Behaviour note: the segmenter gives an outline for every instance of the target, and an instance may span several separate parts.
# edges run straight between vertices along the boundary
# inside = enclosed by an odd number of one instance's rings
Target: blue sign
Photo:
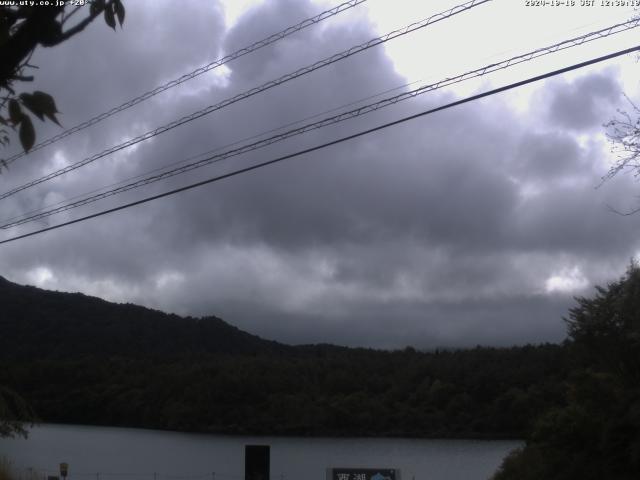
[[[396,474],[398,470],[392,469],[383,469],[361,468],[333,468],[332,471],[331,480],[398,480]]]

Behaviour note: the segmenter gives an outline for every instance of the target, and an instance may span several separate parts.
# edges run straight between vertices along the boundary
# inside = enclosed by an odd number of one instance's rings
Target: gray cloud
[[[585,161],[582,157],[583,152],[574,138],[566,133],[558,132],[551,132],[541,133],[533,132],[524,134],[520,142],[517,157],[520,177],[525,180],[529,179],[550,182],[563,179],[567,176],[578,176],[587,166]]]
[[[619,101],[622,92],[620,86],[612,77],[615,73],[611,70],[579,78],[572,82],[559,80],[554,83],[553,87],[548,90],[552,92],[549,99],[548,116],[549,120],[562,127],[573,130],[583,130],[601,126],[615,111],[615,105]]]
[[[601,73],[586,73],[573,82],[574,94],[567,94],[563,81],[547,82],[536,98],[551,123],[544,127],[525,122],[500,96],[459,107],[277,165],[56,232],[5,246],[0,252],[0,273],[11,279],[64,290],[78,290],[120,301],[131,301],[184,314],[212,314],[265,337],[301,343],[325,342],[390,347],[412,344],[421,347],[559,341],[565,330],[560,317],[572,303],[572,295],[619,274],[638,247],[636,223],[610,213],[604,204],[631,197],[636,185],[624,179],[613,187],[593,188],[602,172],[602,142],[583,142],[575,135],[592,131],[602,106],[614,103],[615,71]],[[221,11],[215,4],[204,10],[198,1],[171,13],[172,22],[163,22],[168,10],[150,5],[133,7],[124,32],[115,33],[97,24],[79,41],[40,57],[39,85],[49,85],[70,123],[206,61],[317,12],[318,6],[302,1],[272,0],[249,12],[228,32],[223,31]],[[8,215],[141,172],[405,83],[381,48],[372,50],[211,115],[78,172],[12,199],[5,207]],[[61,162],[77,158],[322,58],[375,35],[366,20],[343,24],[308,30],[231,66],[227,83],[210,74],[59,145],[57,161],[48,150],[23,163],[1,182],[18,182]],[[106,207],[331,140],[454,99],[451,93],[432,93],[424,98],[291,140],[100,204]],[[63,81],[64,69],[78,68],[77,57],[84,61],[89,88]],[[94,68],[87,58],[105,55]]]

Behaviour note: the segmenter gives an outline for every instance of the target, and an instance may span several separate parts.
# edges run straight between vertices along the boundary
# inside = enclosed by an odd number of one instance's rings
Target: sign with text
[[[357,468],[331,468],[331,480],[399,480],[399,475],[397,475],[398,471],[394,469]]]

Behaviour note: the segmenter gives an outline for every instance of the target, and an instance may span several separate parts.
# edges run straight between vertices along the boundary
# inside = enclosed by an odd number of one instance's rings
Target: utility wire
[[[73,200],[102,192],[113,187],[119,186],[157,172],[163,171],[171,167],[178,165],[182,165],[223,150],[243,143],[252,140],[263,137],[269,134],[284,130],[286,128],[344,109],[404,88],[421,82],[424,80],[415,80],[357,100],[317,113],[295,121],[290,122],[268,130],[242,138],[232,142],[189,157],[178,161],[173,161],[131,177],[76,195],[64,199],[60,201],[37,208],[24,213],[0,220],[0,223],[5,222],[9,222],[19,219],[23,219],[31,215],[62,205],[67,204]],[[7,228],[12,225],[0,225],[0,228]]]
[[[235,141],[178,161],[170,162],[142,173],[59,201],[1,220],[0,222],[11,222],[18,219],[23,219],[37,213],[62,205],[67,204],[73,200],[88,196],[141,178],[147,175],[165,170],[173,166],[182,165],[208,155],[264,136],[324,115],[341,110],[401,89],[423,82],[425,80],[415,80],[357,100],[315,114],[250,136],[239,139]],[[547,47],[536,51],[559,47],[556,51],[575,46],[593,40],[636,27],[638,25],[633,21],[616,24],[616,25],[564,41],[551,47]],[[5,223],[0,228],[7,228],[14,225]],[[565,47],[564,44],[574,44]],[[494,58],[499,55],[494,55],[490,58]]]
[[[640,19],[636,19],[619,24],[526,53],[452,77],[357,108],[297,128],[218,154],[160,173],[93,195],[46,210],[42,209],[16,217],[4,221],[0,228],[5,229],[41,219],[91,203],[168,178],[264,147],[307,132],[361,116],[440,88],[498,71],[536,58],[580,45],[598,39],[638,27]],[[208,152],[197,156],[206,155],[213,152]]]
[[[134,106],[158,94],[239,58],[283,39],[295,33],[365,2],[367,0],[350,0],[310,18],[306,19],[299,23],[267,37],[210,63],[205,65],[142,94],[124,103],[60,133],[36,144],[27,152],[21,152],[14,155],[5,160],[8,165],[26,155],[49,145],[98,123],[118,113]]]
[[[0,200],[4,199],[26,189],[42,183],[79,168],[108,155],[159,135],[172,129],[269,89],[329,65],[386,42],[392,39],[397,38],[475,7],[493,0],[471,0],[440,13],[432,15],[428,18],[375,38],[302,68],[256,87],[216,104],[212,105],[134,138],[44,176],[17,187],[0,195]]]
[[[142,204],[215,182],[286,160],[297,157],[357,138],[434,113],[477,100],[525,85],[571,71],[608,60],[623,55],[640,51],[640,45],[606,55],[513,83],[434,108],[343,137],[267,161],[194,183],[159,194],[155,195],[79,218],[0,241],[0,245],[22,239],[42,233],[60,228]]]

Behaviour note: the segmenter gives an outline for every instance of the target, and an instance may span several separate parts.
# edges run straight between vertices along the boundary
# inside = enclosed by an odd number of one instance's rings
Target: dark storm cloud
[[[112,30],[100,18],[90,26],[90,30],[51,50],[40,49],[32,60],[46,73],[46,83],[64,109],[62,118],[72,123],[86,119],[89,109],[99,113],[119,100],[124,101],[162,83],[177,77],[186,71],[212,60],[218,55],[224,31],[224,25],[221,7],[215,2],[207,2],[205,6],[199,0],[181,1],[179,7],[157,8],[157,2],[145,1],[130,2],[127,6],[127,21],[122,29]],[[41,83],[45,84],[44,76],[36,76]]]
[[[579,78],[572,82],[559,80],[552,83],[548,90],[551,92],[549,102],[548,117],[551,121],[564,128],[574,130],[583,130],[601,126],[615,111],[615,107],[622,93],[621,88],[612,77],[613,73],[611,69],[606,71]]]
[[[430,119],[378,134],[359,143],[348,144],[311,155],[298,161],[272,167],[220,184],[214,189],[197,192],[170,205],[171,215],[191,236],[197,237],[199,230],[217,238],[244,242],[264,241],[280,249],[304,249],[311,245],[351,243],[366,244],[400,236],[463,248],[492,248],[505,234],[502,223],[513,207],[517,198],[515,187],[499,169],[491,167],[490,162],[500,163],[506,160],[499,142],[504,138],[499,131],[476,124],[481,108],[475,107],[451,116]],[[353,131],[353,126],[345,124],[340,131],[321,136],[316,142]],[[176,213],[187,208],[200,220],[193,223],[191,216],[181,216]],[[277,99],[265,109],[276,113]],[[175,227],[162,224],[157,227],[162,231]],[[464,131],[465,143],[458,142]],[[358,96],[354,87],[351,94]],[[288,147],[284,152],[296,150]]]
[[[383,132],[134,209],[4,248],[0,254],[1,274],[18,281],[41,282],[44,287],[77,290],[193,315],[215,314],[251,332],[291,342],[321,342],[392,347],[412,344],[420,347],[537,342],[563,338],[564,326],[559,318],[571,304],[571,293],[618,274],[638,248],[636,225],[607,211],[604,203],[631,196],[635,187],[626,181],[594,190],[602,164],[602,142],[595,138],[583,143],[573,134],[594,126],[602,105],[613,105],[616,82],[610,73],[586,73],[567,88],[562,82],[548,83],[538,98],[539,106],[553,122],[537,126],[511,109],[503,96],[448,110]],[[212,59],[316,13],[319,6],[303,1],[272,0],[248,12],[229,32],[223,32],[221,10],[214,4],[191,3],[180,9],[133,4],[123,33],[97,24],[81,39],[40,58],[42,86],[49,84],[70,124]],[[15,212],[106,184],[405,83],[381,48],[376,48],[189,124],[15,199],[6,208]],[[228,84],[209,74],[59,145],[57,161],[49,151],[33,157],[10,180],[26,179],[48,166],[86,155],[375,36],[368,22],[356,19],[347,26],[330,24],[307,30],[230,66]],[[452,100],[452,93],[433,93],[413,102],[323,130],[104,203],[105,207],[314,145]],[[64,83],[65,71],[86,68],[86,84]]]
[[[629,251],[638,245],[633,239],[638,226],[627,218],[612,213],[604,202],[602,197],[590,184],[560,186],[547,190],[539,196],[523,203],[519,211],[519,217],[513,224],[519,244],[524,248],[532,248],[548,251],[582,252],[588,258],[601,256],[614,257],[626,251],[628,256],[636,252]],[[633,193],[628,191],[629,197]]]
[[[455,303],[406,301],[386,303],[370,301],[365,304],[350,304],[345,306],[349,311],[349,315],[333,316],[326,312],[312,312],[302,315],[268,307],[263,304],[249,300],[225,302],[220,314],[227,318],[238,318],[240,328],[250,329],[259,335],[278,338],[285,342],[297,344],[318,343],[333,343],[344,345],[384,348],[400,348],[410,345],[419,348],[431,349],[438,347],[472,347],[478,345],[510,346],[519,344],[561,341],[565,336],[565,325],[560,318],[574,302],[565,297],[532,296],[528,297],[512,297],[495,301],[480,301],[468,300]],[[260,318],[255,318],[256,312],[260,312]]]
[[[280,29],[283,24],[281,15],[286,12],[287,18],[293,23],[317,14],[317,9],[309,3],[292,0],[277,1],[269,0],[248,11],[243,17],[241,22],[227,32],[224,41],[224,51],[233,52],[252,43],[257,40],[268,36]],[[249,79],[259,80],[271,66],[281,69],[283,65],[279,63],[287,53],[280,44],[279,48],[262,50],[248,58],[235,62],[232,66],[231,83],[236,81],[245,82]],[[289,37],[283,41],[296,46],[303,39],[299,37]],[[309,32],[304,32],[300,35],[305,39],[309,38]],[[318,52],[318,58],[322,57],[322,52]],[[295,52],[295,48],[290,50]]]
[[[516,157],[522,178],[543,181],[552,181],[561,179],[567,176],[578,176],[587,166],[583,154],[575,138],[564,132],[548,132],[542,133],[532,132],[524,135],[520,142],[519,149]]]
[[[115,32],[99,18],[86,31],[55,48],[36,50],[31,63],[40,67],[35,73],[35,82],[21,85],[25,91],[42,90],[54,95],[60,113],[58,117],[65,128],[70,128],[93,116],[131,99],[162,83],[180,76],[186,71],[210,61],[217,56],[224,31],[221,7],[215,2],[209,2],[205,9],[200,1],[182,1],[180,7],[168,10],[153,8],[155,2],[137,1],[127,5],[127,20],[124,28]],[[177,111],[167,112],[162,105],[175,94],[171,90],[149,101],[51,147],[36,152],[14,164],[10,175],[0,177],[2,191],[77,161],[156,126],[159,119],[173,119]],[[6,211],[12,214],[35,208],[116,180],[131,171],[131,166],[121,162],[117,169],[88,167],[89,175],[72,174],[55,180],[35,189],[37,196],[21,195],[5,202]],[[38,141],[60,133],[61,129],[50,122],[41,123],[36,120]],[[110,166],[115,160],[109,158],[101,160],[100,164]],[[17,140],[11,152],[19,151]]]

